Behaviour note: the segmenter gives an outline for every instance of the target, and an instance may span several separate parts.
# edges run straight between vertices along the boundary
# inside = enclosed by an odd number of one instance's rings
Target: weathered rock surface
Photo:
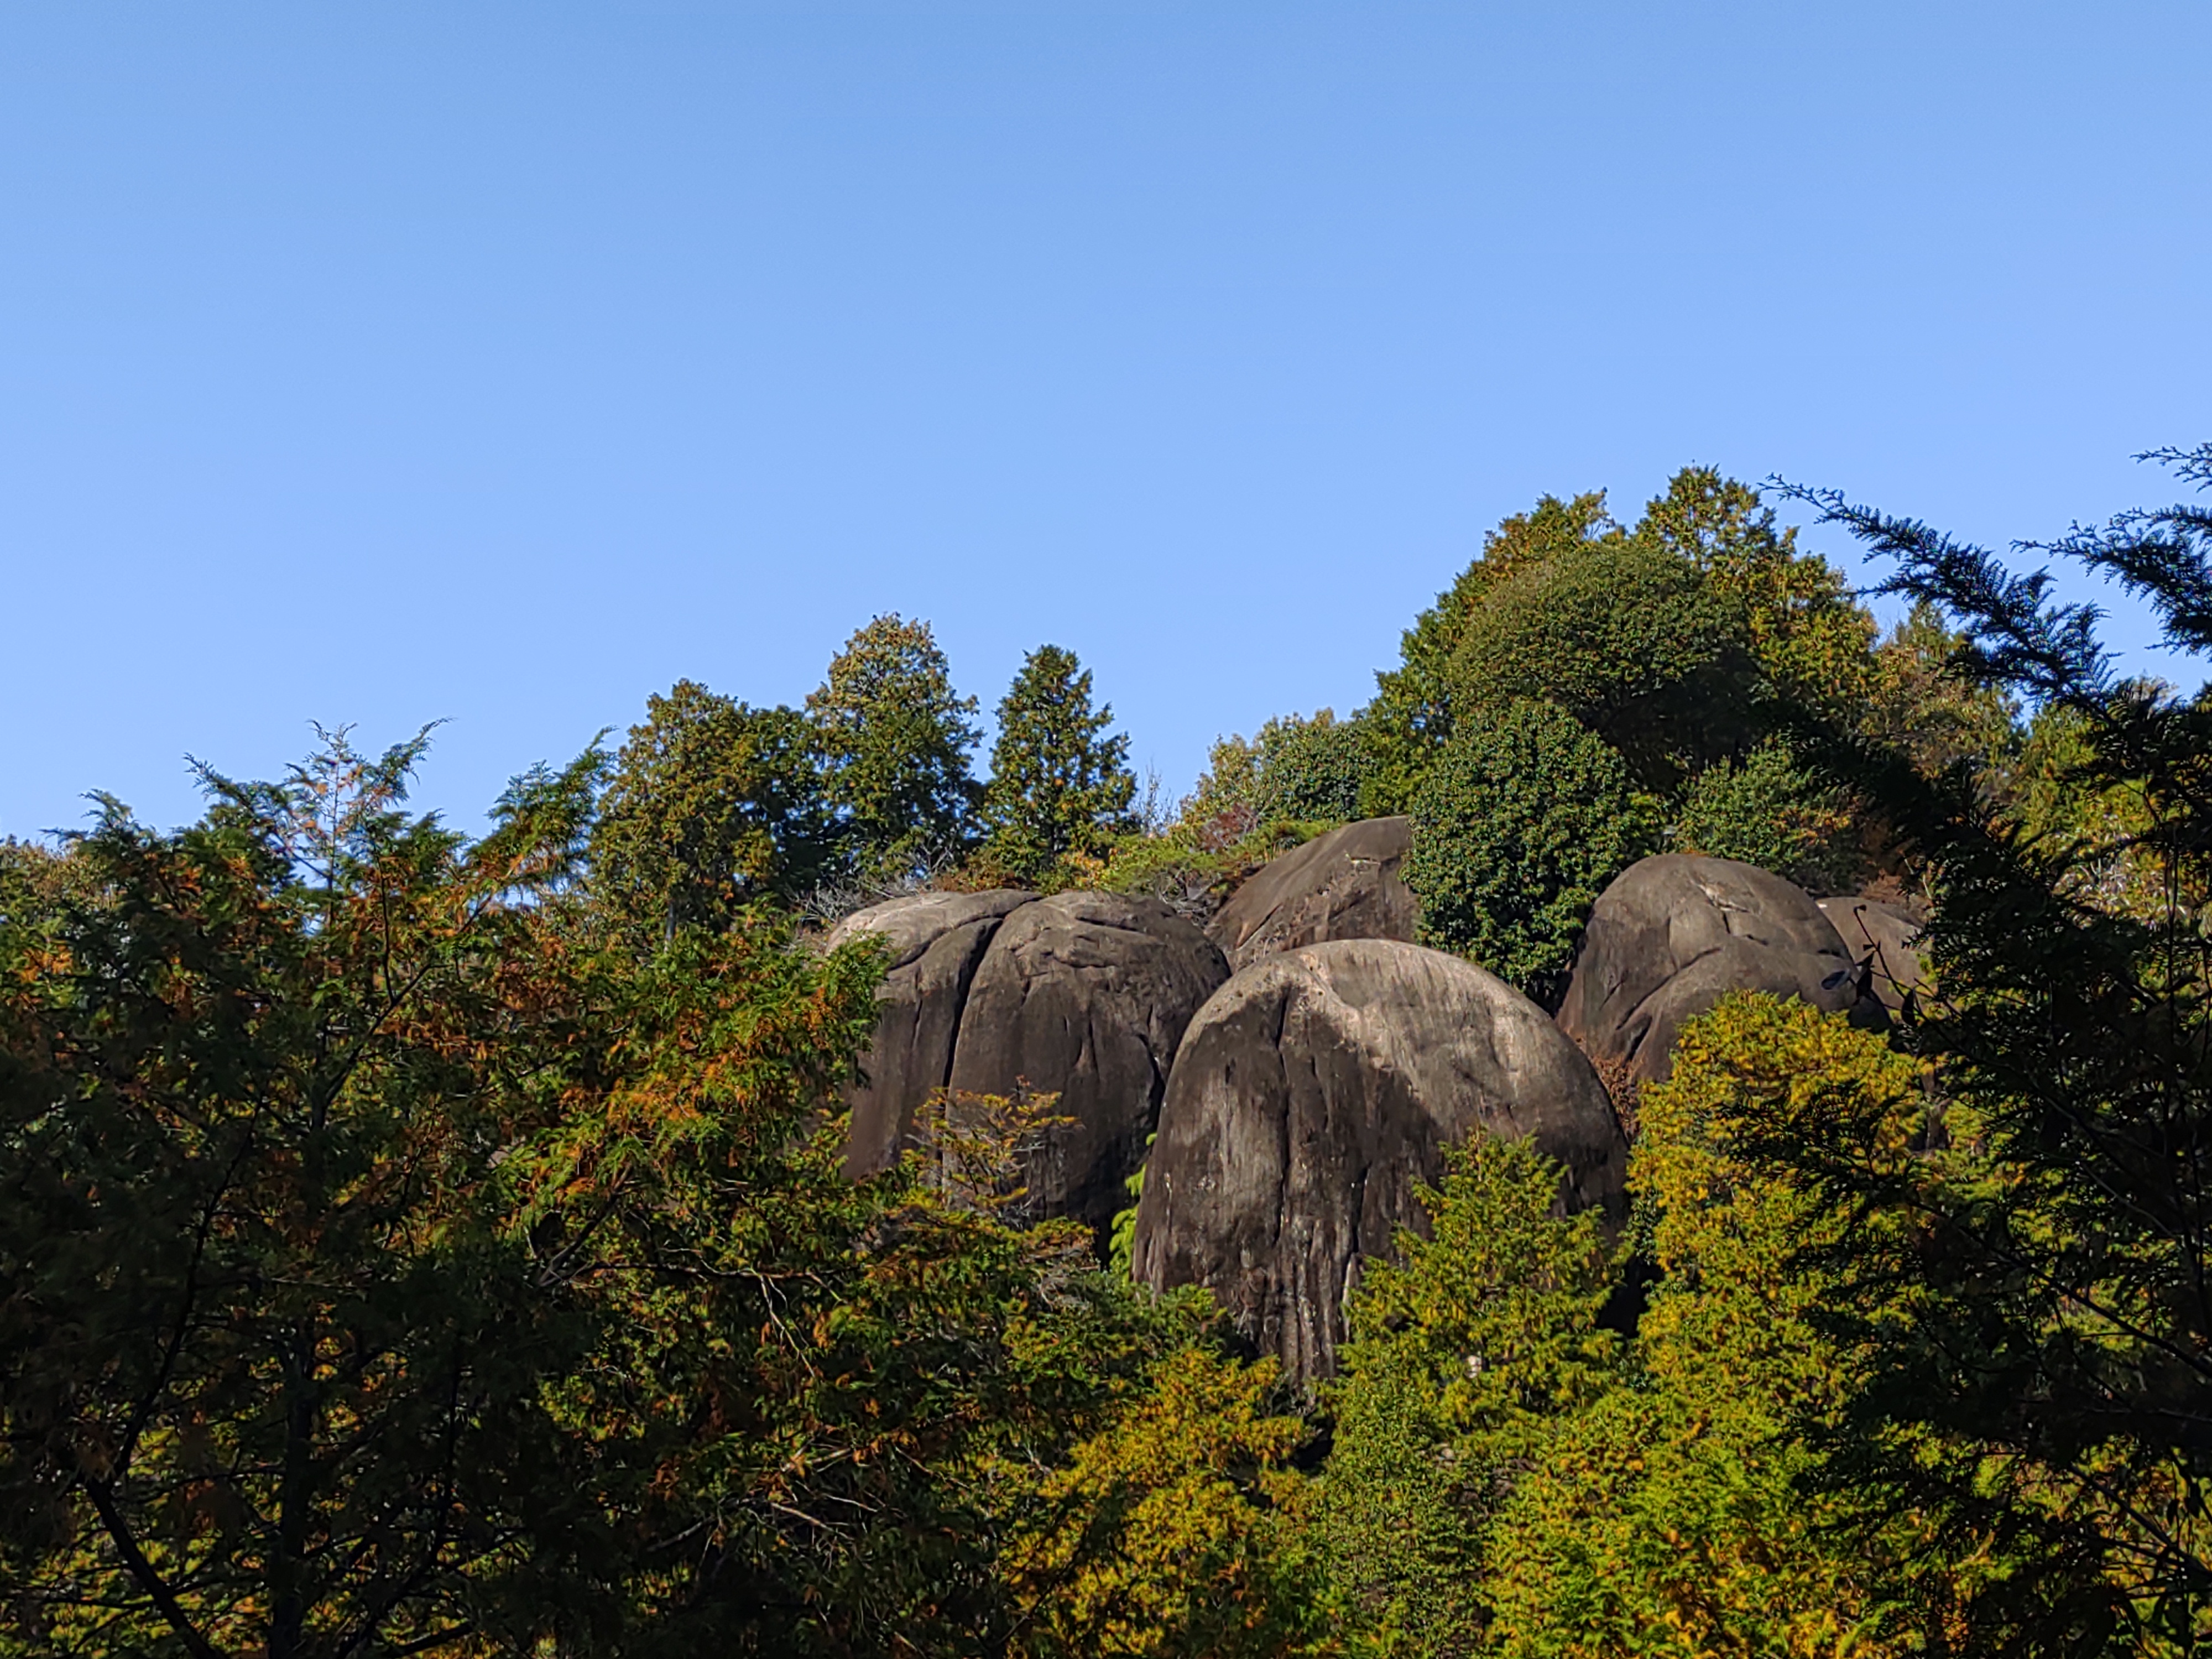
[[[1859,978],[1852,956],[1816,902],[1795,884],[1753,866],[1701,855],[1667,854],[1642,860],[1617,878],[1598,899],[1583,934],[1557,1024],[1595,1060],[1622,1062],[1637,1081],[1657,1080],[1670,1073],[1674,1043],[1680,1027],[1734,990],[1758,991],[1796,997],[1827,1012],[1851,1009],[1859,1002]]]
[[[971,894],[921,893],[871,907],[842,921],[823,941],[829,949],[865,934],[881,938],[888,954],[888,969],[878,992],[878,1024],[861,1062],[864,1082],[847,1091],[851,1114],[845,1170],[854,1180],[881,1171],[896,1161],[921,1103],[950,1079],[960,1015],[977,967],[1006,915],[1036,899],[1036,895],[1014,889]]]
[[[1056,1114],[1074,1121],[1052,1133],[1024,1167],[1032,1203],[1040,1214],[1072,1216],[1102,1230],[1127,1201],[1123,1182],[1140,1166],[1167,1088],[1171,1061],[1192,1017],[1229,975],[1222,953],[1198,927],[1153,899],[1073,890],[1023,905],[1006,916],[975,969],[961,1018],[948,1080],[953,1091],[1005,1095],[1023,1084],[1060,1095]]]
[[[1899,908],[1874,899],[1860,896],[1824,898],[1817,902],[1859,967],[1863,988],[1893,1015],[1902,1010],[1906,996],[1917,990],[1925,980],[1924,962],[1916,945],[1921,924]]]
[[[1626,1148],[1611,1103],[1588,1060],[1534,1004],[1480,967],[1401,940],[1329,940],[1269,957],[1236,974],[1193,1019],[1175,1062],[1139,1209],[1133,1262],[1139,1281],[1161,1288],[1197,1282],[1211,1286],[1240,1331],[1303,1382],[1333,1373],[1346,1297],[1363,1258],[1388,1250],[1400,1224],[1423,1224],[1415,1186],[1441,1178],[1443,1146],[1478,1131],[1530,1138],[1566,1167],[1569,1204],[1618,1206],[1624,1188]]]
[[[1232,970],[1239,970],[1269,955],[1320,941],[1346,939],[1381,939],[1412,942],[1416,937],[1417,902],[1399,874],[1411,843],[1410,818],[1392,816],[1342,825],[1271,861],[1239,887],[1211,922],[1206,932],[1224,951]]]

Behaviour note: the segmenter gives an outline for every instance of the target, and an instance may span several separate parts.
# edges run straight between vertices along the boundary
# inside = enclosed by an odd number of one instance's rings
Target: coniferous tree
[[[1745,1127],[1746,1153],[1819,1189],[1859,1219],[1849,1240],[1862,1279],[1909,1287],[1901,1308],[1836,1304],[1833,1316],[1869,1354],[1838,1478],[1889,1480],[1955,1537],[1990,1539],[2012,1561],[1972,1609],[1977,1651],[2200,1651],[2212,1565],[2204,1495],[2212,1478],[2212,697],[2117,676],[2090,608],[2054,604],[2046,573],[2014,574],[1990,552],[1825,492],[1799,494],[1898,566],[1891,590],[1940,607],[1962,639],[1950,671],[2065,725],[2067,786],[2088,796],[2132,799],[2118,821],[2091,814],[2080,834],[2027,835],[1990,800],[1970,756],[1930,778],[1923,757],[1845,732],[1812,730],[1800,742],[1892,817],[1936,900],[1923,939],[1934,980],[1903,1034],[1942,1086],[1910,1141],[1943,1156],[1898,1159],[1874,1125],[1849,1112],[1777,1110]],[[2054,546],[2147,599],[2174,651],[2212,653],[2212,510],[2190,502],[2076,531]],[[2212,485],[2212,447],[2157,454],[2198,488]]]
[[[1165,1508],[1244,1464],[1179,1405],[1202,1310],[1096,1272],[1074,1223],[1015,1225],[964,1193],[1006,1184],[1014,1151],[976,1133],[862,1183],[846,1177],[833,1103],[876,1018],[877,954],[800,948],[787,925],[679,928],[663,950],[612,949],[575,887],[599,757],[519,779],[477,843],[402,809],[419,742],[365,758],[340,740],[279,783],[210,782],[217,800],[201,823],[157,835],[112,805],[70,855],[70,879],[0,914],[0,1653],[343,1659],[363,1654],[568,1655],[1067,1653],[1034,1636],[1091,1624],[1095,1586],[1140,1589],[1152,1627],[1202,1626],[1222,1611],[1217,1583],[1178,1582],[1176,1553],[1121,1516],[1132,1495]],[[1214,1566],[1259,1565],[1267,1481],[1207,1508]],[[1200,1363],[1209,1399],[1256,1399],[1267,1379]],[[1280,1462],[1296,1427],[1254,1419],[1243,1443]],[[1009,1571],[1022,1539],[1050,1551],[1049,1571]]]
[[[992,777],[983,793],[981,816],[992,859],[1009,872],[1031,880],[1041,878],[1061,855],[1072,851],[1093,852],[1109,837],[1128,828],[1128,809],[1137,785],[1127,762],[1128,738],[1107,734],[1113,720],[1111,705],[1092,709],[1092,677],[1072,652],[1048,643],[1030,653],[998,710],[999,734],[992,752]]]
[[[947,661],[927,623],[890,614],[878,617],[853,635],[830,664],[823,684],[807,697],[806,708],[825,766],[827,791],[863,878],[885,881],[917,874],[963,851],[969,842],[978,790],[968,759],[981,734],[973,720],[978,704],[954,692]]]

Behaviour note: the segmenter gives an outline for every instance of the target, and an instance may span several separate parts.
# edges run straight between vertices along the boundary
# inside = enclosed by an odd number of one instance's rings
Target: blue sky
[[[374,744],[447,717],[419,797],[467,822],[525,764],[567,756],[680,675],[757,702],[800,699],[845,635],[880,610],[925,615],[987,709],[1037,642],[1073,647],[1170,788],[1188,787],[1215,733],[1365,696],[1409,619],[1478,550],[1483,529],[1542,494],[1602,487],[1630,514],[1686,461],[1824,483],[1985,540],[2039,535],[2172,492],[2132,453],[2212,438],[2212,9],[2197,6],[1223,3],[569,4],[381,0],[376,5],[52,3],[0,9],[0,542],[10,625],[0,665],[0,833],[76,823],[98,787],[167,824],[198,810],[184,755],[263,776],[307,747],[309,720],[351,721]]]

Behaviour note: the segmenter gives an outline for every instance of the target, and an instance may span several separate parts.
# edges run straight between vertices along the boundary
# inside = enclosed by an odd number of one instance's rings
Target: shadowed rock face
[[[1159,1289],[1197,1282],[1212,1288],[1241,1333],[1303,1382],[1332,1375],[1344,1328],[1343,1305],[1363,1257],[1387,1251],[1400,1224],[1425,1225],[1414,1188],[1442,1177],[1442,1147],[1478,1131],[1529,1138],[1565,1166],[1568,1204],[1621,1206],[1627,1151],[1611,1103],[1588,1060],[1534,1003],[1479,967],[1400,940],[1338,940],[1275,954],[1236,974],[1194,1018],[1176,1057],[1139,1209],[1133,1259],[1138,1279]]]
[[[1893,1015],[1901,1011],[1906,997],[1925,982],[1924,963],[1915,944],[1921,925],[1899,908],[1864,897],[1838,897],[1819,900],[1819,908],[1834,927],[1848,951],[1859,965],[1863,988]]]
[[[1024,1166],[1032,1201],[1038,1213],[1073,1217],[1103,1231],[1127,1200],[1123,1182],[1142,1164],[1179,1042],[1193,1015],[1229,975],[1222,953],[1196,927],[1152,899],[1073,890],[1024,905],[1002,921],[974,975],[961,1017],[949,1080],[954,1091],[1008,1095],[1021,1083],[1060,1094],[1055,1114],[1074,1121],[1053,1132]]]
[[[1343,825],[1271,861],[1241,886],[1213,919],[1206,931],[1225,953],[1232,970],[1239,970],[1270,954],[1324,940],[1373,938],[1413,942],[1416,935],[1417,904],[1398,873],[1411,842],[1410,818],[1393,816]]]
[[[1826,1012],[1860,1007],[1857,965],[1827,917],[1808,893],[1778,876],[1748,865],[1701,855],[1667,854],[1643,860],[1622,873],[1598,899],[1581,942],[1558,1024],[1594,1060],[1622,1062],[1638,1081],[1660,1080],[1670,1073],[1674,1045],[1680,1027],[1734,990],[1797,997]],[[1881,1010],[1869,998],[1863,1009],[1878,1021]]]
[[[863,1082],[847,1091],[851,1114],[845,1166],[848,1177],[857,1180],[878,1172],[896,1162],[921,1103],[950,1079],[959,1018],[976,968],[1006,915],[1036,899],[1035,894],[1012,889],[973,894],[919,894],[887,902],[845,918],[824,942],[830,948],[866,934],[884,940],[889,968],[878,991],[878,1024],[869,1047],[861,1058]]]
[[[827,939],[831,947],[865,933],[882,938],[890,956],[876,1030],[861,1063],[866,1082],[851,1089],[846,1173],[857,1180],[890,1166],[906,1143],[918,1109],[935,1089],[1009,1096],[1023,1083],[1061,1096],[1055,1113],[1076,1121],[1053,1132],[1026,1162],[1025,1176],[1038,1213],[1075,1216],[1102,1230],[1127,1202],[1123,1182],[1142,1163],[1176,1046],[1191,1016],[1229,974],[1219,951],[1193,925],[1153,900],[1073,891],[1046,899],[1017,890],[973,894],[923,894],[890,901],[847,918]]]

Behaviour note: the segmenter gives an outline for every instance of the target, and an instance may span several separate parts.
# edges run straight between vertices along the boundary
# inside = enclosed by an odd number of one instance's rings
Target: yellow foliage
[[[1304,1599],[1296,1593],[1293,1528],[1304,1482],[1288,1463],[1307,1431],[1300,1420],[1268,1411],[1277,1373],[1272,1359],[1246,1367],[1194,1347],[1165,1361],[1147,1393],[1113,1425],[1078,1446],[1066,1466],[1048,1477],[1038,1494],[1035,1520],[1009,1544],[1001,1563],[1027,1617],[1018,1651],[1029,1656],[1286,1655],[1320,1652],[1300,1632]]]

